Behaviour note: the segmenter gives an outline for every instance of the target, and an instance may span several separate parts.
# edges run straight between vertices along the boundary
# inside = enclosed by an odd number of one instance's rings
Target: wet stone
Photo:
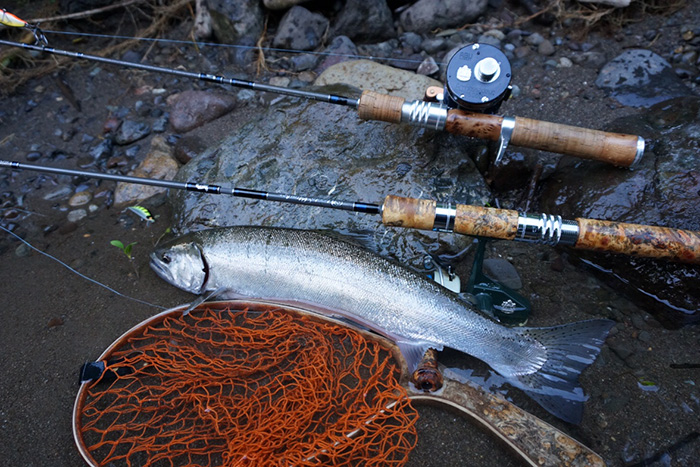
[[[117,131],[114,137],[114,143],[120,145],[126,145],[139,140],[149,135],[151,131],[151,129],[149,125],[143,122],[139,122],[130,120],[125,120]]]
[[[202,91],[186,91],[169,97],[168,102],[170,106],[169,121],[173,128],[177,132],[187,132],[219,117],[231,111],[235,105],[235,98],[228,94],[217,93]]]
[[[42,153],[37,151],[32,151],[28,153],[27,153],[25,157],[27,161],[34,162],[38,160],[42,157]]]
[[[332,105],[320,113],[312,102],[286,99],[264,111],[260,117],[244,126],[228,137],[219,145],[209,148],[180,169],[177,179],[255,188],[264,187],[266,191],[299,194],[311,197],[380,202],[389,193],[405,196],[430,198],[468,204],[484,204],[489,195],[487,186],[469,158],[469,152],[462,140],[458,145],[454,136],[445,133],[431,134],[430,138],[419,137],[411,127],[394,125],[389,132],[384,124],[368,124],[353,117],[352,109]],[[446,250],[455,253],[472,242],[465,236],[447,236],[428,231],[386,228],[377,216],[355,214],[312,206],[300,206],[229,197],[204,197],[195,193],[172,190],[170,196],[173,205],[174,227],[181,232],[222,225],[256,225],[331,230],[342,233],[365,232],[373,242],[374,250],[422,270],[426,251]],[[324,86],[318,91],[352,96],[355,91],[345,86]],[[436,183],[438,176],[450,183]],[[374,76],[376,81],[381,81],[379,74]]]
[[[32,252],[32,250],[27,244],[23,243],[22,242],[15,250],[15,255],[18,257],[25,257],[29,256]]]
[[[526,37],[525,42],[530,45],[534,46],[538,46],[543,43],[545,39],[541,34],[537,33],[534,33]]]
[[[343,7],[334,21],[331,36],[346,36],[351,39],[360,39],[366,42],[370,41],[370,39],[379,40],[395,36],[396,32],[395,30],[391,11],[385,1],[345,0]]]
[[[48,322],[46,327],[51,328],[61,326],[64,324],[64,320],[60,317],[52,317]]]
[[[515,267],[508,261],[502,258],[486,258],[483,263],[483,271],[487,276],[511,289],[517,290],[523,287],[522,281]]]
[[[53,201],[58,200],[69,197],[73,192],[72,188],[68,185],[60,185],[45,195],[44,195],[43,199],[49,201]]]
[[[651,335],[648,331],[641,331],[638,335],[638,340],[646,344],[650,344],[651,343],[653,339]]]
[[[79,221],[87,217],[87,211],[84,209],[79,209],[71,211],[67,214],[67,219],[69,223],[74,223]]]
[[[273,46],[279,48],[302,50],[313,50],[320,44],[322,36],[328,28],[329,22],[322,14],[314,13],[301,6],[295,6],[288,10],[279,23],[277,31],[273,41]]]
[[[151,142],[151,146],[148,153],[143,161],[139,165],[130,175],[138,177],[171,180],[176,174],[179,166],[172,156],[172,147],[168,144],[163,136],[155,136]],[[139,202],[166,191],[165,188],[124,183],[120,182],[115,189],[114,200],[115,205],[122,206],[133,203]]]
[[[105,159],[111,157],[113,149],[113,144],[111,138],[106,138],[96,145],[89,150],[89,155],[95,160]]]
[[[349,56],[358,55],[358,50],[352,40],[346,36],[339,36],[334,39],[324,51],[324,53],[328,54],[318,66],[314,70],[318,75],[328,68],[338,63],[349,60]]]
[[[607,91],[618,101],[624,105],[639,107],[648,107],[654,104],[676,97],[691,96],[692,92],[675,74],[667,61],[658,55],[648,50],[639,49],[625,51],[605,65],[601,70],[596,81],[596,86]]]
[[[664,226],[693,231],[700,231],[700,205],[697,200],[700,189],[700,170],[697,163],[697,155],[700,150],[700,126],[697,122],[697,116],[700,112],[700,97],[686,97],[659,103],[640,113],[619,119],[604,129],[611,132],[641,135],[655,144],[649,144],[641,161],[633,170],[611,170],[607,164],[579,164],[573,169],[574,162],[560,164],[556,171],[547,181],[542,192],[541,203],[544,211],[557,212],[565,218],[581,218],[612,220],[636,224]],[[700,321],[700,270],[697,266],[654,259],[571,250],[570,257],[575,263],[578,258],[585,259],[588,269],[641,308],[649,312],[666,328],[673,328]]]
[[[548,40],[544,40],[544,41],[540,43],[537,47],[537,50],[540,55],[549,56],[554,54],[555,52],[555,48],[553,44]]]
[[[82,191],[77,193],[76,193],[70,198],[68,202],[69,206],[74,207],[82,206],[88,204],[92,199],[92,194],[88,191]]]
[[[291,58],[291,62],[293,70],[298,72],[313,69],[317,64],[319,60],[319,56],[314,54],[298,54]]]
[[[404,31],[410,31],[418,33],[426,33],[439,28],[445,29],[452,27],[457,27],[475,20],[485,12],[488,4],[487,0],[419,0],[408,7],[400,14],[399,21]]]

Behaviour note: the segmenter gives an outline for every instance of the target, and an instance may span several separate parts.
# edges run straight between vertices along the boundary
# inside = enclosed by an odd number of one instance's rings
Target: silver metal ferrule
[[[638,136],[637,143],[637,149],[634,160],[633,161],[630,165],[630,168],[635,167],[640,161],[644,153],[645,149],[645,140],[642,136]]]
[[[405,102],[402,107],[401,116],[401,121],[414,125],[435,130],[444,130],[448,109],[439,103],[428,102],[419,100],[415,100],[411,102]]]
[[[455,222],[456,214],[456,209],[449,206],[437,205],[436,208],[433,230],[452,232],[454,231]]]
[[[561,216],[556,216],[544,214],[537,215],[520,213],[518,220],[518,226],[515,240],[553,245],[561,244],[564,245],[573,245],[577,242],[579,234],[579,227],[577,222],[568,220],[562,220]]]

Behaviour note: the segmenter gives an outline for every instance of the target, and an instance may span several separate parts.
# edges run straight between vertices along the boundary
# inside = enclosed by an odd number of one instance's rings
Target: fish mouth
[[[158,251],[155,251],[150,253],[150,267],[159,277],[167,282],[172,283],[172,275],[167,267],[167,263],[161,258]]]

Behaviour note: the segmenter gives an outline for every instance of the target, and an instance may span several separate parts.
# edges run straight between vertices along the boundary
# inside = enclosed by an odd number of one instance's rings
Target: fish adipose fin
[[[609,320],[590,320],[558,326],[542,328],[523,328],[516,331],[525,337],[534,339],[546,348],[546,362],[534,373],[514,375],[508,378],[509,382],[524,391],[549,412],[565,421],[575,424],[581,423],[583,411],[583,403],[587,398],[578,382],[578,377],[585,368],[593,363],[610,329],[616,322]]]

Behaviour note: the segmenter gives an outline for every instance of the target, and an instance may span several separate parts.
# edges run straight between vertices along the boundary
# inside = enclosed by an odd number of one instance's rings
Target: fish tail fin
[[[533,339],[545,348],[546,360],[537,371],[527,374],[518,374],[508,377],[509,382],[524,391],[549,412],[565,421],[576,424],[581,422],[583,411],[583,403],[587,398],[578,382],[578,377],[584,369],[594,362],[609,331],[616,322],[609,320],[595,319],[558,326],[541,328],[522,328],[517,330],[525,339]]]

